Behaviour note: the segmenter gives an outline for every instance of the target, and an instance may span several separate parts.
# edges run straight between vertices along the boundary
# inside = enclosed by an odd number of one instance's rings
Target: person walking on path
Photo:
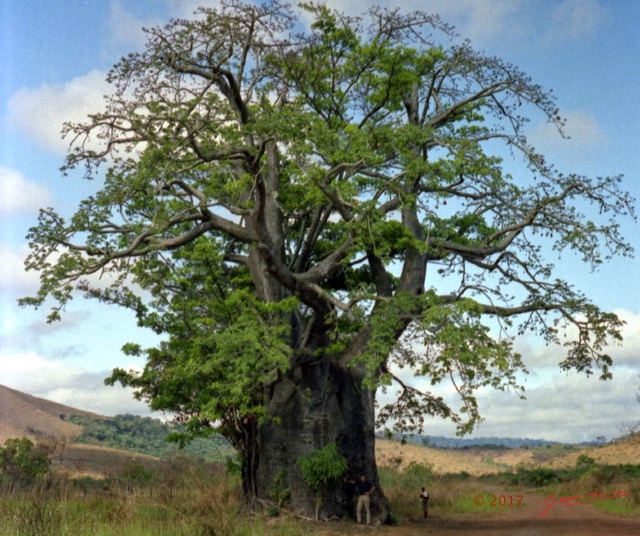
[[[428,510],[429,494],[424,486],[423,488],[422,486],[422,490],[420,494],[420,498],[422,505],[422,509],[425,520],[426,519],[428,515]]]
[[[371,523],[370,505],[370,495],[375,489],[372,483],[367,479],[366,474],[362,473],[357,481],[347,480],[346,482],[350,484],[355,484],[358,494],[358,499],[356,509],[356,518],[359,525],[362,521],[362,517],[361,512],[364,507],[366,515],[367,526]]]

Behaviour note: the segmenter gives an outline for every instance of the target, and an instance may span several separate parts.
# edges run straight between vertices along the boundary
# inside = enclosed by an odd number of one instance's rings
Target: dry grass
[[[520,467],[546,467],[552,469],[575,468],[578,457],[584,455],[594,459],[597,464],[606,464],[611,465],[640,463],[640,435],[634,435],[603,446],[578,449],[567,452],[563,448],[511,449],[441,449],[408,443],[403,445],[396,441],[378,440],[376,444],[377,458],[379,466],[402,469],[412,463],[426,464],[431,465],[435,474],[453,474],[465,472],[475,476],[498,473],[503,471]]]
[[[522,449],[441,449],[426,447],[408,443],[403,445],[396,441],[378,440],[376,444],[377,459],[379,466],[402,469],[412,463],[427,464],[431,465],[435,474],[453,474],[465,472],[475,476],[498,473],[509,467],[515,467],[521,464],[533,463],[533,452]]]
[[[56,471],[71,479],[85,477],[100,479],[107,477],[124,464],[135,461],[151,468],[158,467],[162,463],[158,458],[116,449],[94,445],[76,444],[48,443],[53,451],[53,466]]]
[[[552,469],[556,469],[574,467],[579,456],[584,455],[594,459],[597,464],[606,464],[610,465],[627,464],[636,464],[640,463],[640,434],[633,435],[599,447],[592,447],[573,452],[561,457],[557,458],[544,465]]]

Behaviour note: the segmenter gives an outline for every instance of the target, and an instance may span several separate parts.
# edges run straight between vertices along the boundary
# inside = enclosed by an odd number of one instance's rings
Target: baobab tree
[[[172,20],[165,27],[149,29],[145,50],[123,58],[107,75],[112,87],[105,110],[65,129],[71,140],[66,171],[82,168],[102,185],[67,221],[53,209],[44,209],[29,236],[32,250],[26,265],[41,272],[40,291],[22,303],[38,306],[51,297],[57,300],[50,319],[58,318],[68,299],[79,289],[88,296],[134,310],[139,323],[164,336],[155,348],[126,345],[125,352],[147,358],[143,373],[116,369],[108,381],[130,386],[153,409],[173,412],[192,436],[219,430],[242,454],[244,492],[250,506],[273,499],[274,484],[292,490],[290,509],[311,514],[318,497],[303,481],[297,461],[334,443],[352,471],[365,471],[378,489],[375,507],[383,517],[388,508],[377,478],[374,448],[376,424],[404,432],[419,431],[427,414],[454,420],[462,433],[471,430],[481,417],[474,394],[480,386],[519,390],[516,375],[525,365],[513,346],[514,335],[532,330],[554,344],[564,326],[573,334],[562,368],[610,376],[606,342],[620,338],[621,320],[591,303],[580,290],[554,276],[554,266],[544,258],[549,249],[570,250],[595,267],[613,255],[631,253],[616,220],[634,215],[619,176],[592,178],[558,172],[526,140],[527,119],[536,115],[563,129],[554,98],[513,65],[448,41],[451,29],[435,15],[374,9],[357,19],[318,5],[304,5],[304,17],[279,2],[256,5],[228,2],[215,9],[200,9],[193,20]],[[345,514],[340,480],[335,480],[320,499],[324,515]],[[460,408],[432,393],[427,385],[452,380],[460,396]],[[94,285],[89,275],[110,274],[111,285]],[[519,160],[518,174],[504,171],[505,157]],[[395,395],[376,408],[376,394]]]

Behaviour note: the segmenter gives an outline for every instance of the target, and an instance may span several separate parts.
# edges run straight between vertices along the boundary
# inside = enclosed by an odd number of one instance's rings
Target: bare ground
[[[425,520],[418,516],[398,526],[365,526],[341,522],[334,527],[315,533],[319,536],[334,536],[348,534],[372,534],[390,536],[464,536],[468,535],[497,536],[636,536],[640,535],[640,518],[623,518],[609,514],[591,505],[579,504],[569,507],[562,504],[554,504],[542,518],[541,516],[547,507],[544,496],[533,494],[526,494],[520,506],[505,507],[493,515],[473,514],[445,516],[431,515]],[[505,491],[501,493],[508,496],[514,492]]]
[[[463,518],[454,518],[434,517],[425,521],[419,520],[388,534],[407,535],[431,535],[454,536],[480,534],[487,536],[601,536],[607,535],[626,536],[638,536],[640,532],[640,519],[630,519],[613,516],[590,505],[575,505],[570,507],[560,504],[554,505],[543,519],[539,516],[545,509],[544,497],[536,495],[528,495],[525,499],[525,504],[519,507],[510,509],[505,515],[486,517],[470,515]]]

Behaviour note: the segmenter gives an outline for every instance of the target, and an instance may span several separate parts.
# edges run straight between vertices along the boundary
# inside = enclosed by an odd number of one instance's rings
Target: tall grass
[[[239,477],[221,464],[195,462],[192,458],[177,458],[160,468],[150,468],[132,460],[114,469],[106,482],[85,478],[75,480],[68,478],[55,478],[21,489],[0,489],[0,536],[249,536],[303,536],[310,533],[309,526],[291,519],[252,515],[244,511]]]
[[[107,485],[85,478],[76,482],[70,479],[49,480],[28,488],[4,492],[0,504],[0,534],[7,536],[126,535],[139,536],[233,534],[238,516],[240,501],[237,483],[221,466],[175,460],[163,469],[153,472],[132,462],[113,470]]]
[[[480,481],[465,473],[454,475],[436,475],[430,465],[420,464],[412,462],[401,470],[382,467],[380,471],[380,478],[383,489],[392,506],[393,513],[399,523],[409,519],[418,518],[423,514],[419,496],[422,486],[426,487],[430,494],[429,507],[430,515],[447,515],[453,513],[459,513],[468,511],[473,497],[482,490]]]
[[[147,467],[134,460],[115,468],[106,481],[57,477],[23,489],[0,489],[0,535],[8,536],[303,536],[328,527],[323,524],[304,522],[291,517],[248,514],[243,508],[239,477],[220,464],[200,463],[190,458],[175,458],[161,468]],[[489,486],[515,484],[519,492],[537,492],[559,496],[585,495],[596,490],[629,492],[630,496],[595,504],[610,511],[632,515],[640,514],[640,479],[636,473],[640,467],[614,468],[594,465],[571,472],[556,473],[554,477],[531,470],[479,479],[463,473],[456,475],[435,475],[431,466],[413,463],[401,470],[381,467],[380,472],[381,485],[390,502],[397,522],[401,523],[421,517],[420,490],[425,485],[430,493],[430,516],[447,517],[465,513],[498,515],[508,509],[480,509],[472,503],[473,497],[486,491]],[[331,534],[351,534],[354,528],[351,520],[331,524]]]

